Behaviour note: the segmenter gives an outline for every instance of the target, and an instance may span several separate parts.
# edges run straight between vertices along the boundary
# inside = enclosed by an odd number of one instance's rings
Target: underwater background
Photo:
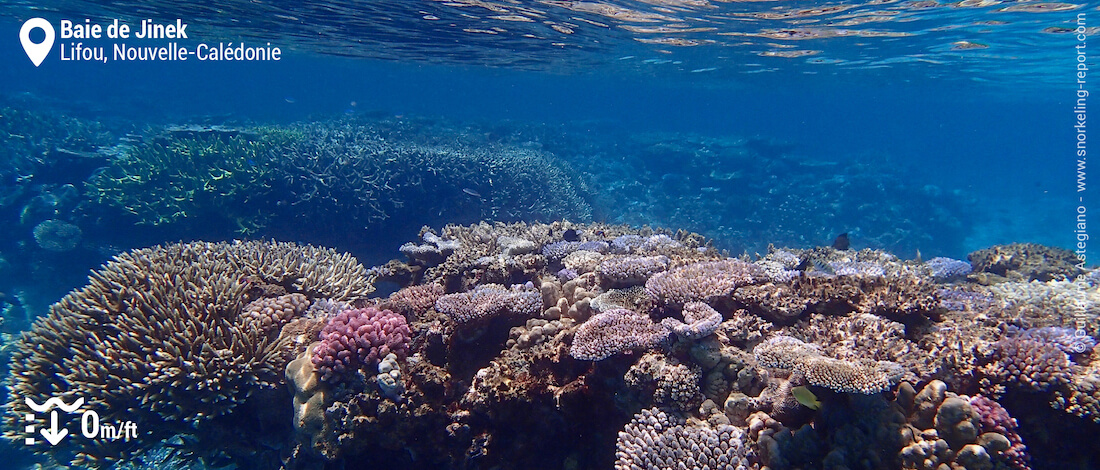
[[[81,317],[102,307],[49,306],[89,284],[89,271],[112,273],[113,258],[188,260],[192,242],[253,241],[248,249],[206,247],[228,259],[264,260],[264,239],[336,249],[362,264],[360,278],[300,285],[287,272],[312,280],[308,263],[279,274],[241,269],[232,316],[272,298],[291,306],[260,344],[276,343],[299,317],[316,320],[312,340],[348,309],[320,302],[402,313],[410,346],[394,360],[435,362],[453,377],[431,402],[445,409],[500,350],[516,347],[521,329],[554,325],[566,345],[604,309],[586,307],[597,295],[644,285],[652,304],[629,306],[658,320],[689,317],[689,303],[708,303],[724,322],[747,322],[762,333],[717,341],[727,350],[720,362],[696,364],[699,385],[716,364],[767,364],[766,339],[794,337],[826,348],[818,354],[904,364],[915,391],[945,383],[959,394],[994,396],[989,364],[1011,363],[1008,352],[1038,347],[1041,327],[1077,329],[1095,345],[1095,279],[1087,227],[1093,205],[1081,139],[1093,54],[1079,45],[1096,33],[1097,3],[964,0],[810,2],[610,1],[225,2],[6,2],[0,10],[0,298],[5,360],[14,355],[10,390],[63,390],[78,378],[36,366],[75,339],[45,333],[68,316],[83,325],[125,324],[126,312],[180,308],[160,299],[145,310],[119,300],[118,317]],[[76,42],[110,51],[121,39],[56,38],[49,56],[36,67],[20,44],[20,27],[31,17],[96,23],[188,23],[188,38],[151,40],[134,45],[230,43],[281,48],[279,61],[65,61]],[[375,430],[312,443],[322,456],[288,458],[287,442],[251,442],[212,457],[220,435],[183,415],[156,438],[159,446],[183,448],[172,465],[273,468],[381,468],[352,462]],[[905,362],[900,351],[845,355],[811,333],[838,319],[875,314],[912,347],[931,355],[947,331],[979,311],[985,323],[965,361],[926,370]],[[703,277],[733,276],[726,291],[672,295],[652,285],[655,273],[734,258],[801,277],[729,264]],[[1096,388],[1096,362],[1087,353],[1043,351],[1041,360],[1065,365],[1062,378],[1036,388],[1046,402]],[[926,468],[908,461],[830,467],[826,444],[784,461],[756,437],[751,450],[737,454],[747,468]],[[794,310],[736,296],[743,286],[794,285],[770,296],[831,299],[829,290],[879,292],[899,305],[868,307],[865,298]],[[508,457],[430,460],[415,427],[383,447],[406,451],[379,461],[425,468],[509,468]],[[721,426],[751,428],[749,418],[731,410],[731,392],[759,399],[781,387],[789,405],[799,379],[779,385],[764,375],[741,385],[729,371],[721,389],[700,392],[730,416]],[[513,319],[470,328],[439,299],[484,289],[491,283]],[[593,355],[574,352],[543,386],[558,390],[578,377],[622,379],[639,354],[660,348],[635,337],[634,356],[584,372]],[[659,399],[609,393],[618,399],[615,430],[594,439],[615,448],[615,431],[653,419],[676,423]],[[565,459],[515,460],[530,468],[628,468],[626,456],[575,445]],[[777,420],[791,429],[832,424],[846,390],[809,381],[826,405],[818,418],[799,413]],[[1083,450],[1060,464],[1058,447],[1033,444],[1034,468],[1095,468]],[[7,416],[11,468],[62,464],[30,454]],[[1086,402],[1057,435],[1096,436],[1095,410]],[[596,267],[622,257],[650,258],[642,272],[619,279]],[[377,299],[429,284],[426,304],[402,309]],[[287,349],[263,389],[287,390],[283,369],[309,342]],[[77,455],[121,455],[124,465],[149,463],[111,445],[64,450]],[[665,354],[689,364],[691,342],[706,337],[680,334]],[[1030,273],[997,264],[1015,255],[1049,267]],[[96,402],[117,412],[146,405],[130,395]],[[969,260],[970,277],[945,274],[942,260]],[[1035,416],[1011,407],[1028,399],[1011,396],[1002,401],[1012,413],[1050,420],[1050,406]],[[956,468],[1025,468],[998,459]],[[513,424],[505,412],[494,425],[462,424],[486,431]],[[620,237],[672,237],[635,247]],[[35,356],[26,348],[47,338],[59,341]],[[587,274],[590,300],[572,291]],[[770,322],[768,328],[739,317],[743,310]],[[881,389],[899,399],[898,376]],[[581,262],[567,256],[577,251],[603,255]],[[131,251],[180,241],[166,252]],[[244,462],[259,449],[280,457]],[[429,387],[406,376],[406,393]],[[678,412],[701,414],[693,397]],[[202,267],[203,277],[216,278],[224,267]],[[1085,326],[1061,309],[1081,308]],[[516,305],[542,301],[532,316]],[[604,242],[604,249],[555,244]],[[370,372],[386,353],[359,364]],[[885,283],[848,285],[850,276]],[[928,284],[908,290],[911,275]],[[7,414],[22,406],[11,394]],[[512,237],[534,245],[515,249]],[[346,384],[340,393],[366,393]]]

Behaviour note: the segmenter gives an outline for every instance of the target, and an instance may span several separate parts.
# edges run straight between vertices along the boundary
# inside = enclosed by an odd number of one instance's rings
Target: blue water
[[[853,246],[892,249],[902,258],[944,256],[964,259],[969,252],[999,243],[1032,242],[1074,249],[1077,207],[1100,208],[1090,190],[1079,191],[1073,110],[1076,90],[1073,28],[1080,12],[1091,26],[1098,3],[1047,4],[1043,12],[1001,11],[1037,5],[1012,2],[971,7],[923,2],[660,3],[606,2],[603,14],[583,9],[581,3],[527,2],[523,5],[428,2],[266,2],[247,7],[237,2],[171,3],[57,1],[39,6],[21,2],[0,6],[0,106],[57,114],[131,130],[174,124],[287,124],[352,116],[367,119],[428,119],[448,125],[562,136],[544,147],[578,167],[603,164],[569,145],[589,142],[609,165],[640,135],[756,140],[776,145],[786,158],[888,169],[902,176],[883,179],[888,187],[866,191],[868,202],[905,184],[898,194],[929,195],[928,202],[877,215],[875,228],[833,224],[800,228],[797,241],[730,237],[742,222],[719,202],[733,193],[750,198],[770,185],[757,181],[704,196],[718,202],[687,223],[669,209],[678,200],[700,197],[696,181],[680,174],[675,155],[648,154],[649,161],[621,162],[651,172],[637,177],[665,202],[642,207],[624,204],[632,196],[619,194],[614,205],[599,205],[600,185],[591,188],[595,220],[689,228],[707,235],[733,254],[758,252],[770,242],[826,246],[838,232],[853,232]],[[281,46],[281,61],[257,63],[149,62],[72,63],[58,60],[57,47],[39,68],[31,64],[17,40],[20,24],[35,15],[56,23],[63,18],[181,19],[192,22],[190,43],[224,40]],[[17,268],[0,269],[0,293],[26,292],[23,317],[6,319],[5,332],[16,332],[114,252],[146,244],[193,238],[195,234],[161,231],[135,238],[102,236],[67,259],[35,252],[29,226],[13,225],[0,249],[7,266],[38,265],[33,283]],[[922,221],[913,209],[963,221],[963,228],[923,227],[931,236],[886,247],[859,235],[907,217]],[[439,218],[392,220],[394,230],[380,243],[345,246],[368,265],[394,258],[400,241],[415,239],[420,225],[440,223]],[[838,196],[812,190],[824,175],[800,183],[819,206]],[[613,8],[630,8],[637,16],[612,15]],[[831,13],[810,11],[824,6],[841,7]],[[670,44],[661,38],[692,42],[690,46]],[[795,212],[781,215],[795,221],[806,215]],[[863,198],[858,187],[845,197]],[[642,158],[626,150],[621,159]],[[1100,70],[1091,54],[1087,66]]]

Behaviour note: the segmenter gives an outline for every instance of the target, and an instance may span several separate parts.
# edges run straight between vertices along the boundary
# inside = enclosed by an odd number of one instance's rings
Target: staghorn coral
[[[735,259],[729,259],[720,261],[709,261],[693,263],[653,275],[645,284],[648,292],[660,301],[667,304],[680,305],[693,301],[706,301],[727,296],[737,288],[754,282],[763,277],[763,270],[756,265]]]
[[[862,359],[851,361],[840,360],[824,356],[818,347],[787,336],[776,336],[756,346],[752,352],[761,366],[795,371],[803,375],[810,384],[827,388],[842,393],[874,394],[887,390],[899,381],[903,372],[900,366],[893,362]]]
[[[453,322],[459,325],[463,325],[482,322],[494,317],[502,315],[511,315],[529,317],[538,315],[542,310],[542,299],[540,294],[532,289],[521,285],[513,286],[511,290],[499,285],[490,284],[479,286],[470,292],[443,295],[436,301],[435,308],[440,312],[447,314]]]
[[[198,133],[164,131],[118,155],[105,170],[88,181],[88,191],[97,203],[115,207],[135,216],[140,224],[159,225],[185,222],[189,216],[204,215],[205,224],[225,225],[247,234],[266,226],[270,212],[264,197],[274,192],[278,178],[274,173],[277,160],[272,158],[299,135],[295,132],[274,128],[259,128],[249,131],[226,130]]]
[[[683,339],[693,340],[705,337],[714,333],[722,321],[722,315],[705,303],[699,302],[687,302],[683,308],[684,322],[672,317],[666,318],[661,322],[679,337]]]
[[[294,125],[289,128],[302,136],[285,147],[276,171],[285,181],[290,198],[309,220],[351,218],[370,225],[415,214],[411,219],[422,218],[424,214],[447,214],[449,220],[555,220],[565,218],[582,220],[590,218],[591,208],[579,195],[568,163],[550,153],[534,149],[497,143],[474,146],[462,144],[461,129],[437,128],[438,136],[416,136],[415,128],[423,124],[403,121],[369,121],[353,117],[339,120],[315,121]]]
[[[371,367],[392,352],[403,360],[410,340],[410,332],[404,316],[388,310],[380,310],[374,307],[365,308],[345,310],[329,321],[320,334],[321,343],[314,347],[311,360],[315,367],[321,374],[321,380],[328,382],[335,382],[362,367]]]
[[[751,450],[746,443],[744,430],[727,424],[712,427],[704,423],[689,423],[684,418],[657,408],[641,409],[617,436],[615,470],[624,470],[654,468],[688,468],[702,470],[745,470],[757,468],[750,459]]]
[[[666,327],[655,323],[647,316],[625,309],[614,309],[594,315],[577,328],[569,354],[579,360],[599,361],[620,353],[631,351],[643,351],[655,347],[667,339],[669,331]]]
[[[282,370],[287,361],[304,348],[298,335],[304,325],[293,321],[280,328],[285,309],[281,309],[277,321],[264,322],[266,308],[245,311],[253,277],[284,286],[307,298],[328,297],[347,300],[365,297],[373,288],[364,268],[349,255],[326,249],[276,242],[191,243],[160,246],[122,253],[89,277],[89,284],[58,301],[16,345],[7,384],[13,395],[7,405],[12,417],[29,413],[24,397],[41,402],[53,395],[71,403],[79,396],[105,420],[134,420],[150,439],[232,424],[215,419],[249,407],[249,397],[277,387],[282,381]],[[125,450],[90,440],[75,440],[49,450],[76,453],[76,461],[95,466]],[[303,306],[302,298],[294,295],[272,301],[298,313]],[[6,437],[21,439],[22,420],[8,419]]]

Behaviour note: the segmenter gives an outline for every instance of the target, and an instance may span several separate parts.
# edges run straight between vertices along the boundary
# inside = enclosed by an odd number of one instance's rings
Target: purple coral
[[[1002,452],[1002,456],[1007,459],[1009,465],[1013,468],[1020,470],[1030,470],[1029,462],[1030,458],[1022,438],[1018,432],[1016,419],[1010,416],[1007,410],[998,403],[984,396],[978,395],[970,399],[970,405],[979,418],[982,432],[993,432],[1003,435],[1010,442],[1010,447]]]
[[[692,301],[702,301],[728,295],[737,287],[752,283],[764,277],[763,269],[756,265],[735,259],[717,261],[697,262],[653,275],[645,284],[647,291],[655,298],[667,304],[682,304]]]
[[[985,309],[992,305],[994,298],[992,295],[984,293],[958,289],[939,289],[936,293],[941,307],[951,311],[980,311]]]
[[[670,265],[670,259],[665,256],[623,256],[609,259],[600,263],[596,270],[598,275],[612,285],[619,286],[628,286],[642,284],[654,274],[666,271]]]
[[[682,338],[692,340],[708,336],[716,331],[722,321],[722,315],[707,304],[700,302],[689,302],[684,306],[683,315],[686,323],[674,318],[666,318],[661,322]]]
[[[662,325],[654,323],[649,317],[627,309],[613,309],[594,316],[578,327],[570,352],[575,359],[597,361],[602,360],[622,352],[646,350],[655,347],[667,339],[670,331]]]
[[[389,310],[380,310],[374,307],[342,311],[325,326],[320,334],[321,342],[313,350],[312,363],[321,374],[324,381],[336,381],[342,375],[362,366],[372,366],[391,352],[401,358],[405,356],[410,338],[410,331],[404,317]]]
[[[590,251],[601,253],[606,253],[610,250],[610,246],[607,242],[601,241],[589,241],[585,242],[569,241],[562,241],[545,245],[542,249],[542,254],[552,262],[557,262],[561,260],[570,253],[581,250]]]
[[[964,261],[943,257],[935,257],[924,263],[931,271],[932,277],[938,282],[949,282],[960,279],[971,273],[972,267],[970,263]]]
[[[885,275],[885,268],[881,265],[876,263],[864,261],[836,261],[827,263],[829,267],[836,276],[874,277],[881,277]]]
[[[530,317],[542,313],[542,295],[532,287],[521,285],[514,286],[510,289],[494,284],[481,285],[469,292],[444,295],[436,301],[435,306],[437,311],[447,314],[456,324],[465,324],[486,319],[500,315],[514,315]]]
[[[1084,354],[1090,353],[1096,345],[1095,339],[1089,335],[1083,330],[1077,330],[1069,328],[1057,327],[1044,327],[1029,329],[1022,333],[1022,337],[1053,345],[1064,352],[1071,355]]]

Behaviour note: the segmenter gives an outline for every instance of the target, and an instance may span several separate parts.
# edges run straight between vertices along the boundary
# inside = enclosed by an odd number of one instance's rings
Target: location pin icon
[[[22,26],[20,30],[20,41],[26,53],[34,65],[37,67],[43,62],[51,50],[55,37],[55,32],[51,24],[46,20],[42,18],[33,18],[26,21]],[[34,28],[39,28],[43,30],[45,34],[44,40],[40,43],[34,43],[30,38],[30,33]]]

